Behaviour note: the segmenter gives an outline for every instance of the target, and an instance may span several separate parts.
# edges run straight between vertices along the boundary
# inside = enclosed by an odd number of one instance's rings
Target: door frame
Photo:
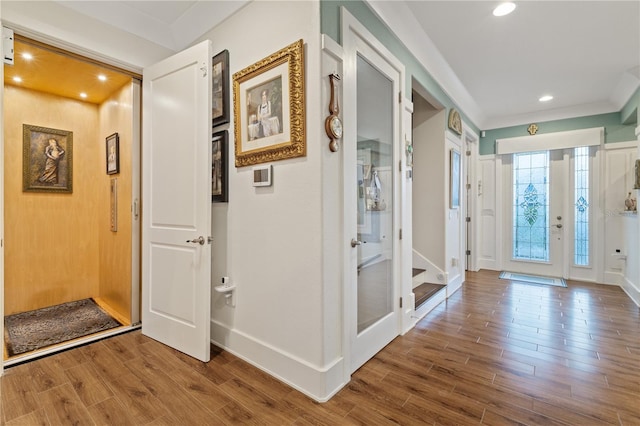
[[[4,166],[2,166],[0,176],[0,318],[4,318]],[[0,90],[0,123],[4,123],[4,112],[3,108],[4,102],[4,83]],[[0,131],[0,165],[4,165],[4,131]],[[4,349],[4,321],[0,321],[0,347]],[[0,376],[2,376],[4,371],[4,355],[0,360]],[[4,61],[0,69],[0,81],[4,81]],[[0,43],[0,53],[4,59],[4,43]],[[3,27],[1,11],[0,5],[0,33]]]
[[[109,336],[119,334],[140,327],[141,316],[140,311],[141,283],[140,274],[141,252],[141,231],[140,200],[141,188],[140,184],[141,166],[141,84],[137,76],[141,76],[140,70],[122,63],[117,60],[90,49],[84,49],[80,46],[66,43],[62,47],[60,41],[46,34],[37,33],[37,41],[92,60],[130,73],[132,78],[131,84],[132,96],[132,142],[131,146],[132,174],[131,203],[133,215],[136,205],[138,210],[138,217],[132,217],[131,288],[131,323],[130,328],[104,333],[94,338],[89,337],[67,345],[59,345],[55,351],[60,351]],[[0,174],[0,318],[4,318],[4,183],[3,173]],[[0,123],[4,121],[4,85],[0,89]],[[4,164],[4,132],[0,131],[0,164]],[[53,351],[42,350],[32,357],[20,358],[19,363],[35,357],[44,356]],[[0,347],[4,349],[4,321],[0,321]],[[1,357],[0,362],[0,376],[3,375],[5,365],[12,365],[8,363]],[[4,81],[4,62],[0,68],[0,79]],[[4,26],[0,7],[0,27]],[[5,46],[0,44],[0,54]],[[29,32],[28,28],[20,31]]]
[[[406,118],[405,79],[405,69],[403,64],[363,25],[342,6],[341,14],[343,45],[343,72],[346,76],[343,86],[343,114],[345,126],[344,145],[356,140],[355,127],[350,125],[356,122],[355,110],[357,106],[349,105],[350,100],[356,98],[355,87],[345,82],[356,72],[355,64],[358,42],[363,43],[382,57],[397,71],[399,76],[397,114],[394,118],[393,171],[394,198],[393,203],[393,248],[394,252],[393,277],[393,304],[396,317],[395,332],[396,337],[410,328],[411,315],[402,315],[409,309],[411,288],[411,272],[409,263],[401,262],[404,257],[411,257],[410,238],[400,239],[400,232],[411,234],[410,215],[405,214],[407,209],[411,211],[410,205],[405,207],[407,182],[405,178],[406,162],[403,134],[404,128],[411,121]],[[353,203],[351,199],[354,189],[352,184],[355,180],[355,148],[351,151],[345,148],[343,160],[343,227],[342,240],[344,249],[343,264],[343,345],[345,383],[349,381],[352,373],[352,363],[356,355],[352,350],[352,340],[354,324],[357,317],[357,300],[353,300],[352,292],[353,276],[351,256],[353,250],[349,242],[356,237],[355,210],[349,209]],[[402,299],[403,308],[399,307]]]
[[[604,127],[589,128],[500,139],[496,139],[495,170],[495,209],[496,239],[497,243],[495,248],[496,270],[504,270],[504,261],[509,249],[504,243],[504,220],[505,202],[504,193],[506,184],[503,171],[503,155],[517,152],[562,149],[566,149],[581,146],[588,146],[595,151],[592,156],[591,161],[592,193],[593,199],[590,204],[593,208],[591,220],[592,230],[591,234],[593,250],[591,252],[593,259],[590,268],[574,267],[568,255],[563,267],[568,271],[565,278],[591,282],[603,282],[604,262],[604,254],[601,248],[604,237],[604,230],[602,214],[604,200],[601,181],[604,175],[601,169],[603,168],[602,154],[605,149],[604,138]],[[567,173],[571,174],[574,157],[570,156]],[[573,219],[573,215],[569,215],[564,211],[565,223]],[[566,232],[570,233],[574,226],[567,226]],[[570,244],[565,236],[565,248]],[[569,176],[567,184],[571,184],[571,176]],[[590,273],[582,275],[587,269]]]
[[[547,197],[549,201],[548,238],[549,261],[519,260],[513,258],[513,156],[507,161],[502,162],[502,178],[505,183],[503,197],[504,202],[502,206],[504,218],[502,236],[502,241],[504,258],[502,259],[503,267],[512,272],[539,275],[544,275],[568,278],[568,262],[570,261],[567,249],[569,243],[567,222],[569,221],[568,206],[570,202],[562,195],[565,191],[569,191],[569,162],[568,153],[564,150],[539,150],[548,152],[549,170],[549,182]],[[551,228],[556,221],[553,216],[559,213],[562,217],[563,228],[554,230]],[[560,233],[560,241],[552,241]],[[560,189],[557,189],[558,182],[562,185]]]

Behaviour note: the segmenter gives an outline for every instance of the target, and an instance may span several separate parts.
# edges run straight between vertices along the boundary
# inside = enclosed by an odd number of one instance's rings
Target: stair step
[[[415,294],[415,308],[418,308],[421,304],[425,302],[432,296],[445,287],[445,285],[428,283],[423,283],[413,289],[413,293]]]
[[[425,269],[413,268],[412,271],[413,271],[413,275],[412,276],[414,277],[420,274],[421,273],[426,271]]]

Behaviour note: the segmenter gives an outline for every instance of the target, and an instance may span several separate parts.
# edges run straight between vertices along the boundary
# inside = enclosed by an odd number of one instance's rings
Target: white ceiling
[[[622,1],[515,1],[518,6],[512,14],[499,18],[492,16],[492,10],[499,1],[422,1],[376,0],[371,2],[373,9],[391,26],[398,29],[398,36],[420,59],[426,57],[426,62],[433,62],[433,56],[441,55],[440,62],[445,64],[446,73],[429,71],[461,109],[483,130],[540,121],[619,111],[640,84],[640,0]],[[78,12],[88,15],[175,51],[181,50],[248,2],[244,0],[215,1],[211,0],[189,1],[79,1],[57,1]],[[543,94],[552,94],[555,99],[547,103],[537,102]],[[423,45],[434,49],[420,51]]]

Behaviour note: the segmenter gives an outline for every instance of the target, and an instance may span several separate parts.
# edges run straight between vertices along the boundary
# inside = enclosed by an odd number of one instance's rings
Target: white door
[[[348,288],[350,363],[351,372],[356,370],[398,335],[400,326],[398,240],[398,226],[400,215],[397,196],[399,159],[396,149],[400,144],[399,112],[400,74],[393,61],[369,44],[370,38],[364,39],[358,34],[352,34],[346,40],[345,71],[345,132],[344,136],[345,164],[345,203],[348,256],[345,275]]]
[[[211,52],[210,41],[199,44],[145,69],[143,73],[143,191],[142,333],[206,363],[210,357],[210,322],[211,248],[209,239],[211,224],[211,181],[210,177],[211,145]]]
[[[504,213],[506,229],[504,233],[505,239],[503,245],[505,257],[502,268],[507,271],[546,276],[567,278],[567,269],[564,265],[568,259],[565,248],[566,213],[572,194],[569,190],[568,167],[561,149],[550,151],[524,152],[504,156],[503,165],[505,188],[504,198],[505,202]]]

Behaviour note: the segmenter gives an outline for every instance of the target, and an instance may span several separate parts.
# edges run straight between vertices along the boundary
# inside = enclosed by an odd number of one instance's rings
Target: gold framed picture
[[[31,125],[23,124],[23,192],[49,192],[72,193],[73,149],[73,132]]]
[[[240,167],[297,157],[306,156],[304,64],[304,48],[303,39],[298,41],[242,70],[233,75],[233,85],[235,132],[235,166]]]

